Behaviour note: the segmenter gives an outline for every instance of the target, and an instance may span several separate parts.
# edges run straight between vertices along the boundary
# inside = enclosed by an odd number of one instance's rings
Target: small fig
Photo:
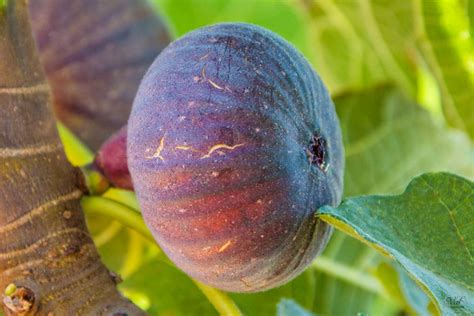
[[[133,186],[127,163],[126,142],[127,144],[127,126],[124,126],[116,133],[111,136],[100,148],[95,157],[94,166],[116,187],[131,190],[133,190]]]
[[[337,205],[341,200],[344,157],[339,124],[333,104],[323,83],[303,56],[289,43],[270,31],[249,24],[233,23],[213,25],[191,32],[168,46],[157,58],[147,72],[139,88],[128,124],[128,165],[145,220],[157,241],[175,264],[196,279],[218,288],[238,292],[260,291],[283,284],[300,273],[326,245],[332,229],[315,215],[321,205]]]
[[[158,54],[170,42],[170,35],[165,25],[145,0],[29,0],[29,7],[32,29],[38,48],[41,61],[52,90],[54,110],[57,117],[62,122],[95,151],[104,140],[126,123],[138,85],[146,70]]]

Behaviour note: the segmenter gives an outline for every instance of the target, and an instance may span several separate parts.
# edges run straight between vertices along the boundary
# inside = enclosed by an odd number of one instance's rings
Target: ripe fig
[[[37,44],[41,61],[52,90],[55,114],[60,120],[95,151],[104,140],[126,123],[140,81],[147,69],[159,53],[170,41],[170,36],[164,23],[154,12],[145,0],[115,0],[111,1],[89,0],[29,0],[29,6],[32,28]]]
[[[332,229],[315,215],[321,205],[337,205],[341,200],[344,159],[340,128],[333,104],[323,83],[304,57],[289,43],[270,31],[249,24],[231,23],[201,28],[186,35],[168,46],[157,58],[147,72],[139,88],[128,124],[128,165],[145,220],[157,241],[176,265],[196,279],[218,288],[238,292],[251,292],[265,290],[282,284],[298,275],[325,246]]]

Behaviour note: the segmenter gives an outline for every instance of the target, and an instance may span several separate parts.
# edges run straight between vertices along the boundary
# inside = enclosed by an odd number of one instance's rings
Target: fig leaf
[[[441,314],[474,314],[474,232],[473,228],[474,218],[474,183],[461,177],[447,173],[428,173],[413,179],[403,194],[395,196],[366,196],[347,199],[337,208],[323,207],[320,212],[323,219],[349,234],[368,243],[376,249],[398,261],[425,289],[436,302]]]

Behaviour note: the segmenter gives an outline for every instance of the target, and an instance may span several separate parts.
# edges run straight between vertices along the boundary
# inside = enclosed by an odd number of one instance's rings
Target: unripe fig
[[[133,186],[127,163],[126,142],[127,144],[127,126],[123,126],[118,132],[114,134],[101,146],[94,159],[94,166],[116,187],[131,190],[133,190]]]
[[[147,69],[159,53],[170,41],[169,33],[161,19],[155,15],[146,0],[29,0],[29,6],[32,28],[37,44],[41,61],[52,90],[55,114],[62,122],[95,151],[105,139],[126,123],[140,81]]]
[[[265,290],[282,284],[298,275],[325,246],[332,229],[315,215],[321,205],[337,205],[341,200],[344,159],[340,128],[333,104],[324,85],[304,57],[286,41],[274,33],[253,25],[234,23],[215,25],[194,31],[169,45],[153,63],[140,85],[128,124],[128,164],[146,223],[162,248],[176,265],[196,279],[215,287],[230,291],[249,292]]]

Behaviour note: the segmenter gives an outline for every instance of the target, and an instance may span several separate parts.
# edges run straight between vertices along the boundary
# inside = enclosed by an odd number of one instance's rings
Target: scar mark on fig
[[[251,288],[253,287],[242,278],[240,278],[240,280],[244,285],[245,286],[249,288]]]
[[[213,146],[209,149],[208,153],[201,157],[201,159],[210,158],[210,157],[214,151],[215,152],[216,150],[223,149],[233,150],[237,148],[245,145],[245,143],[240,143],[242,144],[237,144],[233,146],[230,146],[226,144],[217,144]]]
[[[151,156],[147,156],[144,158],[149,159],[158,158],[163,161],[164,161],[164,159],[161,153],[162,153],[164,146],[165,135],[166,136],[165,134],[160,140],[160,143],[154,154]],[[149,150],[148,148],[147,150]]]
[[[231,240],[229,240],[218,249],[218,253],[220,253],[224,251],[230,246],[231,242]]]
[[[204,65],[201,71],[201,76],[203,80],[207,80],[206,73],[206,65]]]
[[[225,89],[231,92],[229,88],[225,87],[225,88],[219,85],[210,79],[207,78],[206,73],[206,66],[205,64],[201,71],[201,78],[204,82],[205,81],[209,82],[210,85],[219,90],[223,90]],[[196,79],[193,80],[196,81]]]
[[[199,60],[203,60],[207,58],[209,55],[209,53],[208,53],[203,56],[199,58]]]
[[[219,90],[223,90],[224,88],[218,85],[214,82],[212,80],[208,79],[208,82],[215,88]]]
[[[176,146],[175,149],[179,150],[190,151],[199,153],[203,153],[202,152],[190,146],[182,145],[178,145],[180,146]]]

